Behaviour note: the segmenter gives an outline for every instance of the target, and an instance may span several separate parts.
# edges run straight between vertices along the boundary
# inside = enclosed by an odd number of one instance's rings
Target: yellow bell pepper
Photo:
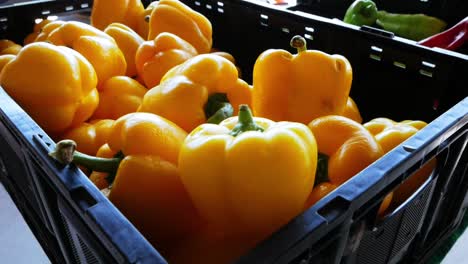
[[[428,124],[426,122],[419,120],[406,120],[398,122],[388,118],[376,118],[365,123],[364,126],[373,134],[385,153],[390,151],[397,146],[415,134]],[[408,178],[393,191],[394,195],[392,206],[397,206],[405,202],[429,177],[437,164],[436,158],[433,158],[421,168]]]
[[[321,179],[328,178],[331,183],[338,185],[343,183],[372,163],[381,157],[384,153],[381,147],[371,133],[362,125],[346,117],[335,115],[330,115],[317,118],[308,124],[316,138],[319,152],[324,156],[323,162],[327,165],[323,172],[327,174],[321,177]]]
[[[149,22],[151,14],[151,13],[156,5],[158,4],[158,1],[153,1],[146,7],[143,13],[142,18],[138,19],[137,23],[137,27],[136,31],[146,40],[148,40],[149,28]]]
[[[197,55],[196,49],[189,43],[176,35],[166,32],[161,33],[153,40],[146,41],[139,46],[136,53],[135,58],[138,75],[142,77],[147,88],[152,88],[159,84],[164,74],[172,68]]]
[[[352,71],[351,66],[347,59],[340,55],[330,55],[317,50],[306,50],[306,40],[300,36],[294,36],[291,41],[291,45],[298,49],[298,54],[293,55],[285,50],[272,49],[264,51],[256,60],[253,71],[253,82],[252,101],[254,114],[277,121],[285,120],[299,122],[307,124],[317,117],[328,115],[340,115],[344,112],[347,102],[352,80]]]
[[[15,55],[21,50],[22,46],[10,40],[6,39],[2,39],[1,41],[0,39],[0,55],[5,55],[10,54]]]
[[[215,230],[228,235],[250,234],[259,239],[264,238],[291,220],[301,212],[314,183],[317,160],[317,147],[313,134],[304,124],[289,122],[276,122],[258,117],[253,118],[248,105],[240,105],[239,117],[231,117],[218,124],[202,124],[191,132],[184,142],[179,155],[179,167],[182,181],[199,211]]]
[[[116,119],[128,113],[136,112],[142,101],[144,95],[147,91],[147,89],[137,81],[127,76],[114,76],[104,82],[99,93],[99,104],[92,117],[94,119]]]
[[[188,132],[204,122],[218,123],[222,120],[232,115],[237,113],[237,109],[233,109],[231,105],[250,104],[251,98],[251,87],[245,82],[238,78],[237,70],[234,64],[228,60],[220,56],[211,54],[204,54],[196,56],[173,68],[166,73],[162,79],[159,85],[149,90],[143,98],[143,102],[138,110],[140,112],[150,112],[164,117],[174,122]]]
[[[93,66],[96,72],[98,80],[98,89],[100,89],[101,84],[108,79],[113,76],[125,75],[126,71],[126,63],[124,55],[113,38],[104,32],[84,23],[75,21],[69,21],[60,26],[52,31],[47,38],[47,41],[55,45],[68,46],[82,54]],[[50,25],[50,22],[46,27]]]
[[[116,22],[124,24],[129,27],[138,32],[138,28],[139,20],[143,19],[144,7],[141,0],[94,0],[90,18],[90,24],[98,29],[103,30],[109,25]]]
[[[96,187],[100,190],[107,188],[109,188],[111,183],[111,179],[109,177],[109,173],[97,171],[92,171],[90,174],[89,179],[94,183]],[[106,143],[99,148],[96,154],[96,157],[105,158],[112,158],[116,156],[117,152],[112,150],[107,143]]]
[[[81,124],[68,130],[59,137],[62,139],[70,139],[76,142],[78,147],[77,150],[86,154],[91,155],[96,155],[97,151],[102,145],[106,143],[110,133],[110,130],[115,120],[107,119],[102,119],[100,120],[92,120],[88,122],[84,122]]]
[[[125,75],[130,77],[134,77],[137,75],[137,71],[135,62],[135,58],[138,47],[144,42],[144,39],[133,30],[129,27],[123,24],[119,23],[112,23],[105,28],[104,32],[111,36],[116,42],[118,46],[123,53],[125,58],[127,67]]]
[[[53,31],[66,23],[65,21],[57,20],[44,24],[42,27],[39,31],[36,37],[32,42],[48,41],[47,40],[47,39],[52,31]]]
[[[210,21],[204,16],[201,13],[197,12],[178,0],[160,0],[154,7],[151,13],[149,24],[149,33],[148,38],[149,40],[153,39],[162,32],[169,32],[177,35],[194,46],[199,54],[210,52],[212,45],[212,26]]]
[[[7,63],[3,69],[0,81],[1,85],[12,98],[21,105],[24,110],[51,136],[62,133],[69,128],[80,124],[89,118],[97,107],[99,98],[96,86],[97,80],[95,71],[91,64],[79,53],[67,47],[56,46],[45,42],[36,42],[25,46],[14,59]]]
[[[309,201],[306,205],[311,205],[317,198],[315,192],[323,193],[332,191],[334,187],[342,184],[381,157],[384,153],[380,145],[371,133],[362,125],[353,120],[346,117],[335,115],[331,115],[318,118],[309,123],[309,127],[313,133],[317,141],[319,156],[318,170],[316,176],[319,183],[328,181],[332,185],[326,186],[321,186],[319,190],[313,190]],[[378,215],[382,215],[389,206],[393,196],[392,192],[385,197],[380,206]]]
[[[26,45],[35,41],[38,35],[41,33],[44,26],[53,21],[54,20],[44,19],[37,23],[35,24],[33,28],[33,32],[27,35],[23,42],[24,45]]]
[[[116,120],[111,128],[107,141],[112,152],[120,154],[112,158],[98,158],[75,151],[76,143],[71,140],[63,140],[56,144],[56,150],[49,154],[59,161],[66,164],[70,162],[87,167],[92,170],[110,173],[108,180],[113,183],[109,195],[110,201],[128,218],[145,237],[152,244],[162,253],[173,244],[179,241],[188,234],[197,230],[202,222],[190,198],[181,181],[178,166],[178,160],[179,152],[187,133],[170,121],[156,115],[147,113],[130,113]]]
[[[356,103],[355,102],[351,97],[348,97],[347,103],[344,111],[342,115],[355,121],[361,124],[363,121],[362,117]]]
[[[1,77],[1,73],[6,64],[7,64],[11,61],[16,58],[16,55],[11,54],[7,54],[5,55],[0,55],[0,75]]]

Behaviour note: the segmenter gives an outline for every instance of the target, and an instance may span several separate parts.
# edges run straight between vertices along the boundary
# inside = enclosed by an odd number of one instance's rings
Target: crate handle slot
[[[335,219],[339,216],[344,214],[344,212],[348,210],[350,203],[350,201],[349,201],[344,198],[340,196],[336,196],[338,197],[335,197],[329,202],[316,212],[329,222],[333,221]]]
[[[70,195],[73,201],[74,201],[85,211],[89,208],[93,206],[97,203],[96,199],[82,186],[80,186],[70,191]]]

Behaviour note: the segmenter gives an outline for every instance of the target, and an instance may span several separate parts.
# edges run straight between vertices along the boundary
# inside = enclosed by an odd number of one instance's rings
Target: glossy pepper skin
[[[21,50],[22,46],[10,40],[6,39],[2,39],[1,41],[0,39],[0,55],[4,55],[9,54],[15,55]]]
[[[376,21],[378,12],[376,4],[370,0],[356,0],[349,6],[345,14],[343,21],[347,23],[360,26],[365,25],[369,26],[373,25]]]
[[[90,21],[91,25],[98,29],[103,30],[112,23],[121,23],[126,25],[139,33],[138,28],[139,20],[143,19],[144,7],[141,0],[93,0],[93,6],[91,12]]]
[[[354,100],[350,97],[348,97],[347,103],[344,111],[342,115],[345,117],[349,118],[359,123],[362,123],[363,121],[363,120],[358,107]]]
[[[16,55],[11,54],[7,54],[5,55],[0,55],[0,75],[1,77],[1,73],[6,64],[7,64],[11,61],[16,58]]]
[[[121,23],[110,23],[104,30],[104,32],[111,36],[115,41],[122,52],[125,58],[126,64],[127,66],[125,75],[130,77],[134,77],[137,75],[137,71],[135,61],[135,56],[138,48],[145,40],[133,30],[129,27]]]
[[[156,5],[158,4],[158,1],[152,1],[145,9],[142,15],[142,19],[138,19],[137,28],[136,32],[137,31],[143,39],[148,40],[149,28],[149,22],[151,14],[151,13]]]
[[[55,30],[57,28],[65,24],[67,22],[59,20],[55,20],[48,23],[45,23],[39,31],[36,37],[32,42],[48,41],[47,40],[47,39],[51,32]]]
[[[435,35],[429,37],[418,42],[418,44],[429,47],[437,47],[449,50],[456,50],[467,42],[468,38],[468,16],[462,20],[458,23],[450,28],[442,32]]]
[[[162,79],[159,85],[149,90],[143,98],[143,102],[138,110],[140,112],[150,112],[164,117],[172,121],[188,132],[192,130],[199,125],[206,122],[211,117],[210,111],[206,111],[206,107],[213,95],[226,94],[229,102],[234,106],[241,104],[250,104],[251,100],[251,87],[245,82],[238,78],[237,70],[234,64],[228,60],[220,56],[211,54],[204,54],[196,56],[173,68],[166,73]],[[228,115],[237,114],[237,108]]]
[[[398,122],[388,118],[376,118],[365,123],[364,126],[373,134],[385,153],[390,151],[397,146],[415,134],[427,125],[424,121],[416,120],[406,120]],[[407,179],[393,191],[394,196],[392,204],[396,205],[400,205],[407,199],[429,178],[437,163],[436,159],[433,158],[421,168]]]
[[[97,151],[102,145],[106,143],[110,133],[110,130],[115,120],[107,119],[103,119],[101,120],[93,120],[88,122],[84,122],[81,124],[66,131],[61,137],[63,139],[70,139],[76,142],[78,147],[77,150],[83,153],[90,155],[96,155]]]
[[[160,0],[154,7],[151,13],[149,24],[149,31],[148,38],[149,40],[153,39],[162,32],[169,32],[177,35],[191,44],[195,47],[198,53],[209,53],[212,46],[212,26],[210,21],[204,16],[178,0]]]
[[[2,86],[13,99],[20,104],[25,111],[51,136],[59,134],[72,127],[80,124],[89,118],[96,108],[99,100],[98,92],[96,88],[97,78],[93,67],[81,54],[69,48],[58,46],[43,42],[37,42],[25,46],[14,59],[7,63],[3,69],[0,81]]]
[[[34,25],[33,30],[31,33],[26,36],[23,42],[24,45],[34,42],[37,37],[41,32],[44,26],[53,21],[54,20],[44,19],[38,23]]]
[[[332,184],[339,185],[343,183],[381,157],[384,153],[382,149],[371,133],[362,125],[348,118],[335,115],[330,115],[317,118],[308,124],[309,127],[313,133],[317,141],[318,151],[322,154],[327,156],[328,163],[327,170],[327,177]]]
[[[446,27],[446,22],[439,19],[435,17],[428,16],[423,14],[398,14],[390,13],[383,11],[378,11],[378,18],[375,23],[380,26],[386,30],[394,33],[398,36],[406,38],[417,41],[421,40],[434,35],[443,31]]]
[[[197,51],[191,44],[174,34],[166,32],[163,32],[156,36],[154,40],[150,40],[146,41],[139,46],[136,52],[135,58],[138,75],[142,77],[147,88],[152,88],[159,84],[164,74],[174,67],[197,55]]]
[[[98,80],[98,90],[104,81],[113,76],[125,75],[127,66],[124,55],[113,38],[104,32],[84,23],[75,21],[69,21],[54,29],[48,36],[46,40],[56,45],[68,46],[82,54],[93,66],[96,72]],[[47,26],[51,24],[50,22]]]
[[[317,141],[319,156],[319,168],[326,168],[317,170],[317,182],[324,185],[316,186],[309,197],[306,206],[311,205],[333,190],[338,186],[342,184],[381,157],[384,153],[380,145],[371,133],[361,124],[346,117],[335,115],[331,115],[318,118],[309,123],[309,127],[313,133]],[[382,216],[389,207],[394,193],[389,193],[383,200],[378,210],[378,215]]]
[[[202,124],[191,132],[184,142],[179,155],[179,165],[182,181],[200,213],[216,229],[225,234],[253,234],[259,238],[263,238],[289,221],[300,213],[314,183],[317,158],[317,146],[313,135],[306,125],[292,122],[276,122],[263,118],[252,117],[247,105],[240,106],[239,116],[226,119],[219,124]]]
[[[111,128],[108,139],[108,146],[113,153],[123,153],[120,158],[97,160],[78,152],[74,152],[72,161],[76,164],[86,166],[94,171],[110,172],[115,175],[109,195],[110,200],[161,253],[188,234],[197,230],[201,223],[201,220],[181,181],[178,166],[178,160],[179,152],[187,133],[172,122],[159,116],[148,113],[131,113],[116,120]],[[60,141],[51,156],[64,163],[69,162],[68,157],[61,154],[67,149],[63,147],[68,141]]]
[[[347,59],[340,55],[330,55],[317,50],[307,50],[305,46],[305,39],[296,35],[291,41],[291,45],[298,48],[298,54],[292,54],[285,50],[279,49],[271,49],[263,52],[256,60],[253,71],[253,82],[252,101],[254,114],[277,121],[286,120],[307,124],[314,119],[321,116],[334,114],[341,115],[345,109],[352,81],[352,71],[351,66]]]
[[[345,15],[343,21],[347,23],[359,26],[365,25],[370,26],[377,25],[386,30],[394,33],[398,36],[418,41],[438,33],[442,31],[446,26],[446,22],[435,17],[428,16],[423,14],[406,14],[390,13],[382,10],[378,10],[376,4],[370,0],[355,0],[347,10]]]
[[[146,88],[137,81],[127,76],[115,76],[110,78],[103,83],[99,92],[99,103],[97,108],[94,112],[92,116],[93,119],[117,119],[122,116],[129,113],[136,112],[140,105],[147,90]]]

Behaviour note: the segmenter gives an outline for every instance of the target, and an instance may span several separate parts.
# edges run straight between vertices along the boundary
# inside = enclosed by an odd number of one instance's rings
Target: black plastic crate
[[[468,2],[463,0],[373,0],[376,4],[379,10],[384,10],[388,12],[413,14],[420,13],[437,17],[446,21],[449,25],[453,25],[467,16],[468,16]],[[289,8],[296,10],[300,10],[327,17],[343,19],[344,16],[347,9],[355,0],[298,0],[296,5]]]
[[[424,14],[442,19],[447,23],[447,29],[453,26],[468,16],[468,1],[462,0],[374,0],[378,9],[393,13],[408,14]],[[320,16],[342,20],[348,8],[355,0],[299,0],[292,4],[283,7],[293,10],[305,12]],[[456,51],[464,54],[468,54],[468,42],[459,47]],[[388,36],[393,38],[393,33]]]
[[[213,24],[215,47],[233,54],[242,71],[243,77],[250,83],[253,63],[261,52],[272,47],[289,49],[289,39],[296,34],[303,35],[308,41],[308,47],[342,55],[348,58],[353,68],[352,96],[361,110],[364,120],[384,116],[397,120],[408,119],[421,119],[431,123],[427,127],[360,173],[239,259],[238,263],[390,263],[405,262],[412,263],[426,259],[444,238],[451,234],[460,223],[467,206],[468,174],[468,75],[468,57],[457,53],[437,52],[398,38],[389,38],[384,34],[350,26],[325,18],[284,9],[255,1],[233,1],[183,0],[186,4],[207,16]],[[0,145],[5,146],[0,149],[0,177],[51,259],[57,263],[166,263],[163,258],[113,205],[95,187],[75,166],[62,167],[46,155],[55,145],[43,131],[4,91],[0,89]],[[31,29],[35,18],[55,14],[69,17],[78,12],[89,12],[90,1],[44,1],[22,6],[0,7],[0,20],[2,25],[1,37],[21,41]],[[387,194],[433,157],[437,157],[438,163],[436,170],[412,197],[380,221],[376,220],[377,207]]]

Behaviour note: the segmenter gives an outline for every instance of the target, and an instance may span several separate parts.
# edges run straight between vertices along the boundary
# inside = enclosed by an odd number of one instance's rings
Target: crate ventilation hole
[[[260,25],[263,26],[268,27],[268,19],[269,19],[268,15],[262,14],[260,14]]]
[[[372,59],[377,61],[381,61],[381,57],[383,52],[383,49],[379,47],[375,46],[371,46],[371,52],[369,56]]]

